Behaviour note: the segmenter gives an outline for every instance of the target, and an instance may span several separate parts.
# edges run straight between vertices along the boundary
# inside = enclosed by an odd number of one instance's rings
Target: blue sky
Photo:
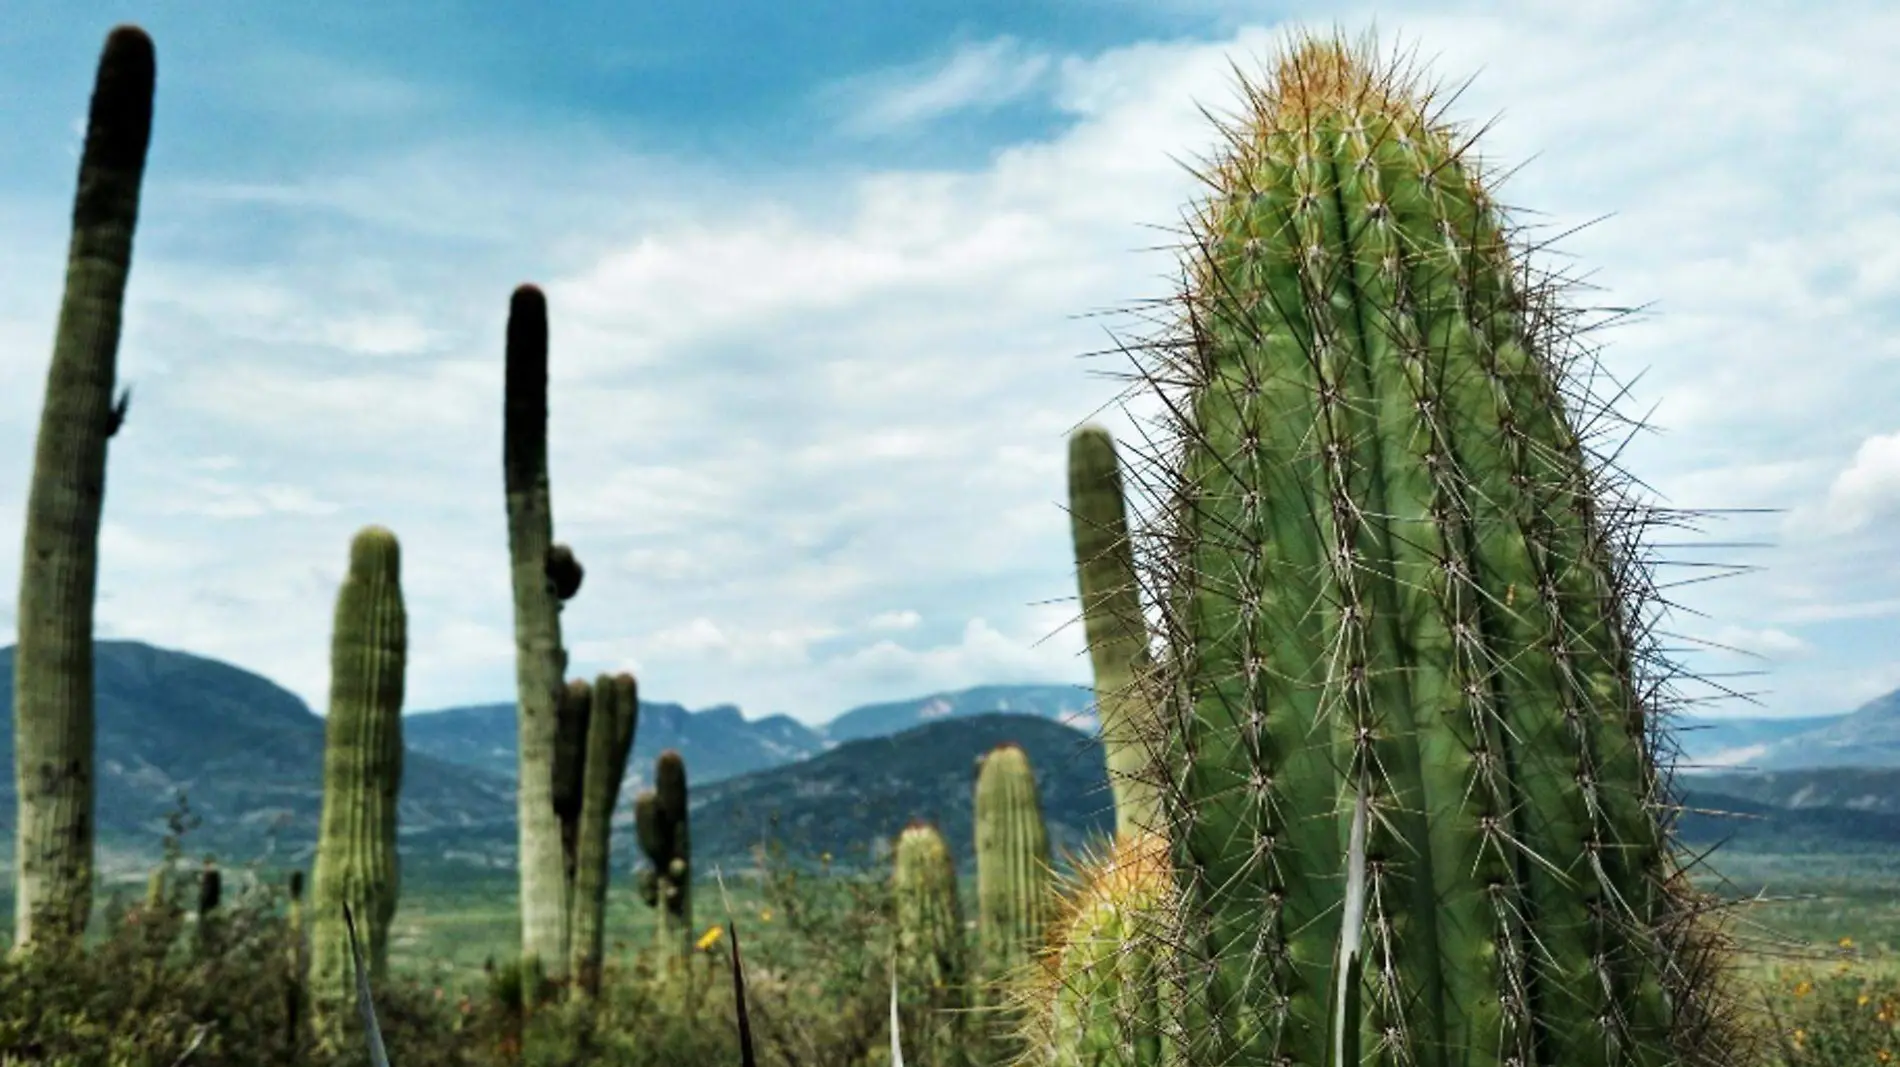
[[[532,279],[549,291],[552,326],[552,468],[557,528],[589,568],[565,621],[576,674],[631,667],[650,697],[823,718],[853,704],[987,682],[1086,680],[1063,501],[1064,435],[1117,393],[1080,354],[1136,321],[1078,317],[1168,292],[1172,257],[1154,247],[1198,189],[1177,163],[1212,150],[1216,136],[1196,107],[1231,103],[1230,59],[1251,70],[1295,27],[1376,29],[1452,85],[1473,78],[1451,115],[1489,129],[1480,152],[1512,173],[1502,196],[1556,232],[1608,214],[1558,247],[1605,304],[1650,304],[1646,316],[1601,335],[1605,358],[1662,430],[1633,445],[1625,464],[1677,506],[1777,509],[1711,524],[1705,542],[1766,541],[1772,548],[1681,550],[1762,570],[1678,591],[1677,632],[1755,654],[1698,653],[1702,671],[1766,670],[1759,712],[1837,712],[1899,685],[1900,403],[1900,145],[1891,134],[1900,16],[1883,3],[1465,3],[1244,5],[1211,0],[921,4],[564,4],[551,16],[480,4],[94,3],[87,21],[46,0],[11,0],[0,36],[0,218],[0,455],[0,529],[18,527],[60,284],[80,127],[100,40],[116,20],[146,25],[160,55],[157,113],[119,371],[137,395],[110,457],[99,631],[213,655],[269,675],[323,708],[330,614],[353,530],[378,521],[402,536],[411,624],[410,708],[508,699],[514,690],[500,452],[501,335],[509,290]],[[18,573],[18,537],[0,540],[0,576]],[[1126,435],[1141,408],[1101,417]]]

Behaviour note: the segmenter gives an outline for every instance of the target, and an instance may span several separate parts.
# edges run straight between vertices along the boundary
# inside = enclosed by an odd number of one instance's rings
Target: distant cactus
[[[584,774],[589,723],[593,702],[592,688],[586,680],[574,679],[565,685],[557,711],[557,725],[552,770],[551,796],[560,835],[562,854],[563,915],[562,962],[566,962],[571,949],[575,875],[577,870],[581,815],[585,793]]]
[[[79,170],[66,277],[29,486],[20,581],[13,703],[17,802],[14,945],[75,938],[85,931],[93,900],[94,711],[93,630],[99,532],[105,484],[107,441],[124,415],[112,398],[122,313],[152,119],[156,56],[149,36],[136,26],[119,26],[109,33],[98,65]]]
[[[654,788],[641,792],[634,803],[637,838],[651,865],[640,877],[640,889],[647,904],[659,910],[661,943],[677,943],[682,955],[690,955],[693,949],[691,893],[691,862],[686,767],[678,751],[667,749],[656,758]]]
[[[1014,743],[995,747],[982,759],[974,792],[974,815],[978,908],[978,940],[985,1014],[984,1029],[991,1039],[991,1059],[1007,1054],[1017,1027],[1002,996],[1012,976],[1032,960],[1042,941],[1051,900],[1050,851],[1033,772],[1026,753]]]
[[[1105,855],[1082,866],[1072,885],[1061,894],[1061,911],[1041,966],[1023,974],[1017,987],[1024,1009],[1022,1067],[1169,1067],[1181,1063],[1165,1006],[1170,1001],[1165,960],[1167,927],[1175,899],[1166,841],[1147,834],[1120,835]]]
[[[332,644],[329,709],[326,721],[323,804],[313,876],[314,908],[311,924],[311,1009],[320,1031],[330,1040],[354,998],[348,934],[342,916],[346,902],[359,921],[371,976],[380,982],[387,974],[389,930],[398,900],[397,804],[403,771],[402,713],[407,643],[406,614],[400,587],[400,558],[397,537],[385,528],[371,526],[360,531],[352,541],[349,570],[338,595]]]
[[[907,1063],[914,1067],[969,1067],[973,1058],[967,1016],[970,1005],[970,972],[963,917],[957,889],[957,875],[951,852],[936,828],[919,820],[902,830],[894,846],[892,888],[896,919],[894,958],[899,994],[899,1010]]]
[[[1635,537],[1585,449],[1586,387],[1565,377],[1575,319],[1521,260],[1463,133],[1443,124],[1412,74],[1380,64],[1372,48],[1307,38],[1279,59],[1266,86],[1247,85],[1190,231],[1178,327],[1147,346],[1143,379],[1162,389],[1169,416],[1150,483],[1168,497],[1153,533],[1167,647],[1159,742],[1171,745],[1166,804],[1184,902],[1169,939],[1205,1010],[1189,1059],[1196,1064],[1638,1067],[1737,1062],[1710,1027],[1716,988],[1701,956],[1683,949],[1697,907],[1669,850],[1663,790],[1647,732],[1656,694]]]
[[[1128,534],[1122,478],[1112,438],[1101,427],[1087,426],[1070,436],[1069,490],[1072,533],[1084,627],[1094,675],[1097,706],[1119,834],[1160,830],[1159,793],[1150,758],[1155,736],[1153,704],[1140,684],[1140,674],[1150,667],[1148,628],[1142,612],[1132,547]]]
[[[216,953],[219,942],[217,927],[218,923],[217,912],[223,896],[223,882],[221,873],[212,860],[207,858],[199,875],[195,931],[198,951],[201,957],[207,957]]]
[[[547,453],[548,395],[548,331],[546,299],[537,286],[521,285],[511,297],[505,354],[504,465],[517,653],[519,877],[523,959],[537,959],[553,978],[566,967],[567,884],[559,821],[550,795],[566,656],[562,643],[555,560]],[[579,586],[576,568],[569,591]]]
[[[285,1018],[285,1048],[294,1050],[300,1047],[307,1003],[306,988],[309,960],[304,901],[304,871],[294,869],[288,876],[287,950],[285,959],[286,977],[284,998]]]
[[[632,674],[599,675],[592,688],[593,705],[589,720],[583,781],[585,793],[581,813],[572,911],[573,919],[570,952],[570,972],[580,989],[590,996],[598,993],[604,952],[605,912],[610,874],[611,824],[637,728],[638,712],[637,686]]]

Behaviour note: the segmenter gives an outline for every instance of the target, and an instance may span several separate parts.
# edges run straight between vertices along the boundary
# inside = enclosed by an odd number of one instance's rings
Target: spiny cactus
[[[1375,1060],[1429,1067],[1644,1067],[1724,1060],[1709,960],[1685,948],[1696,907],[1672,858],[1647,723],[1655,709],[1640,547],[1582,434],[1588,398],[1565,371],[1574,320],[1515,255],[1506,225],[1460,134],[1433,117],[1411,74],[1381,65],[1368,46],[1307,39],[1288,51],[1264,87],[1248,84],[1191,232],[1180,326],[1148,345],[1145,378],[1164,394],[1173,424],[1151,481],[1164,499],[1151,577],[1168,618],[1163,740],[1172,745],[1166,803],[1188,902],[1172,938],[1188,982],[1208,993],[1191,1062],[1304,1066]]]
[[[919,820],[901,831],[894,846],[892,888],[896,919],[894,959],[900,996],[900,1012],[908,1062],[918,1067],[965,1067],[971,1062],[967,1020],[970,996],[970,971],[954,861],[947,845],[935,827]]]
[[[353,998],[348,937],[342,919],[346,903],[361,922],[372,977],[380,981],[387,973],[388,934],[398,900],[397,804],[403,769],[401,718],[405,684],[406,614],[400,587],[400,554],[396,536],[387,529],[373,526],[361,530],[352,541],[349,568],[338,595],[332,641],[330,698],[326,724],[323,802],[313,876],[314,913],[311,924],[311,993],[313,1022],[332,1040],[344,1006]]]
[[[1096,702],[1120,835],[1160,828],[1159,797],[1149,749],[1155,737],[1155,711],[1137,676],[1150,667],[1149,632],[1142,612],[1131,542],[1127,534],[1126,509],[1121,474],[1112,437],[1100,427],[1086,426],[1071,435],[1069,453],[1069,489],[1071,525],[1085,633],[1094,674]]]
[[[1147,834],[1119,835],[1101,858],[1083,863],[1069,886],[1062,890],[1049,944],[1038,966],[1020,977],[1015,990],[1023,1017],[1021,1067],[1161,1067],[1180,1063],[1163,1006],[1170,1000],[1165,964],[1167,923],[1174,906],[1174,888],[1166,840]]]
[[[978,941],[986,1015],[984,1028],[992,1043],[991,1058],[1008,1055],[1016,1027],[1002,996],[1012,975],[1030,961],[1041,944],[1051,896],[1049,843],[1041,812],[1034,774],[1026,753],[1016,744],[1003,744],[982,758],[973,795],[978,907]]]
[[[678,751],[667,749],[656,758],[654,788],[642,791],[635,799],[636,836],[651,865],[640,877],[640,887],[645,903],[660,910],[660,936],[662,943],[677,942],[682,955],[690,956],[693,950],[690,849],[686,768]]]
[[[547,444],[548,327],[545,297],[536,286],[523,284],[512,294],[505,341],[504,466],[517,653],[519,874],[523,958],[536,959],[555,977],[565,966],[567,884],[559,822],[550,793],[566,660],[560,628],[560,599],[555,574],[563,573],[554,550]],[[578,569],[566,589],[578,588]]]
[[[79,170],[65,287],[48,376],[27,503],[18,610],[13,703],[17,800],[14,946],[79,937],[87,925],[93,898],[94,711],[93,628],[99,534],[108,442],[124,416],[124,400],[113,404],[116,357],[152,117],[156,59],[151,39],[137,26],[119,26],[108,35],[99,61]]]
[[[610,874],[610,844],[612,815],[618,800],[637,727],[638,701],[636,681],[631,674],[599,675],[592,688],[592,709],[589,715],[574,894],[569,971],[581,989],[590,996],[598,993],[604,951],[605,911]]]

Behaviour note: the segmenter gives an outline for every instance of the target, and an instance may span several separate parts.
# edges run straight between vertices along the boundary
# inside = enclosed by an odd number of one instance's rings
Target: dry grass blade
[[[742,1067],[756,1067],[756,1059],[746,999],[743,969],[736,923],[728,918],[727,926],[730,937],[730,949],[733,973],[735,1008]]]
[[[890,1013],[891,1057],[892,1067],[905,1067],[901,1044],[901,1030],[899,1014],[899,997],[898,982],[895,969],[893,967],[891,981]]]
[[[351,910],[346,902],[343,908],[354,973],[358,1008],[364,1027],[371,1067],[390,1067],[387,1055],[374,1009],[368,976]]]

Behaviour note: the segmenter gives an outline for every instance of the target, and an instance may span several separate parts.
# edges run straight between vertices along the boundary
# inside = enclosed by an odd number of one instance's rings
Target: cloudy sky
[[[1696,656],[1702,671],[1764,670],[1757,713],[1839,712],[1900,683],[1900,148],[1891,119],[1900,91],[1900,10],[1885,2],[1531,3],[1243,4],[1206,0],[561,4],[558,18],[448,0],[394,4],[95,3],[85,20],[57,0],[9,0],[0,44],[0,458],[0,528],[18,531],[62,274],[81,124],[100,40],[113,21],[140,21],[159,48],[157,111],[119,370],[136,400],[110,456],[99,631],[211,655],[266,674],[323,708],[330,614],[353,530],[382,522],[403,538],[411,709],[512,698],[512,638],[500,461],[502,336],[509,290],[528,279],[548,290],[552,325],[551,461],[557,529],[588,565],[586,586],[564,615],[576,674],[631,667],[650,697],[823,719],[850,705],[987,682],[1086,681],[1063,501],[1065,433],[1115,397],[1114,362],[1079,358],[1139,323],[1087,315],[1169,292],[1172,253],[1155,250],[1198,188],[1182,166],[1215,144],[1203,115],[1234,100],[1229,60],[1252,70],[1295,26],[1376,29],[1449,83],[1473,79],[1451,115],[1491,127],[1480,150],[1511,173],[1501,197],[1555,232],[1609,215],[1561,242],[1562,263],[1600,288],[1590,302],[1649,306],[1646,315],[1598,337],[1659,430],[1632,445],[1625,463],[1676,507],[1777,510],[1727,517],[1674,555],[1762,569],[1679,590],[1678,633],[1740,650]],[[18,534],[0,539],[0,576],[18,573]]]

